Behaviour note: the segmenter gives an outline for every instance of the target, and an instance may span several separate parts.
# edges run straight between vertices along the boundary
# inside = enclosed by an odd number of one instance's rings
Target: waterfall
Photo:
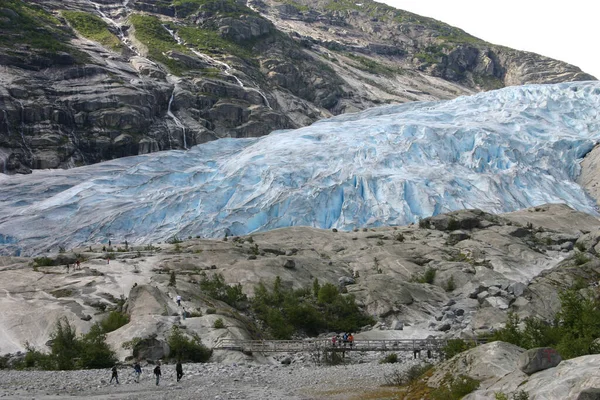
[[[88,0],[90,4],[92,4],[100,15],[103,20],[117,29],[118,34],[117,35],[122,43],[131,50],[131,51],[139,56],[140,55],[136,48],[130,44],[128,39],[122,29],[122,26],[102,11],[101,6],[97,3],[91,0]],[[127,13],[129,0],[124,0],[123,5]]]
[[[4,119],[6,123],[7,133],[8,136],[10,136],[10,125],[7,112],[6,110],[1,110],[3,111]]]
[[[30,154],[31,152],[26,142],[24,133],[25,123],[24,121],[25,117],[25,109],[23,104],[22,101],[18,100],[17,101],[21,108],[21,117],[20,132],[22,140],[23,145],[25,149],[29,150]]]
[[[269,108],[271,108],[270,104],[263,92],[256,88],[246,87],[242,81],[235,75],[231,73],[232,67],[224,62],[213,58],[206,54],[202,53],[195,49],[189,48],[190,51],[200,58],[209,62],[220,66],[223,68],[223,72],[226,76],[231,77],[236,81],[239,86],[245,90],[252,91],[258,93],[263,99],[265,105]],[[185,42],[177,35],[175,31],[171,29],[167,26],[163,24],[163,27],[172,37],[179,45],[185,45]]]
[[[7,166],[6,166],[10,153],[7,153],[4,149],[0,148],[0,160],[2,163],[2,173],[5,174],[7,173]]]
[[[168,109],[167,113],[169,117],[171,117],[177,126],[182,130],[183,138],[183,146],[187,151],[186,133],[186,129],[184,125],[179,118],[175,116],[171,109],[172,103],[174,99],[175,88],[174,88],[168,104]]]

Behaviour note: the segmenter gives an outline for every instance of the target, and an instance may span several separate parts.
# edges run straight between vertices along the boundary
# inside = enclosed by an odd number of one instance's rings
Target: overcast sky
[[[600,0],[507,0],[494,2],[483,0],[377,0],[397,8],[413,12],[420,15],[434,18],[460,28],[473,35],[489,42],[517,49],[530,51],[567,62],[576,66],[600,79]]]

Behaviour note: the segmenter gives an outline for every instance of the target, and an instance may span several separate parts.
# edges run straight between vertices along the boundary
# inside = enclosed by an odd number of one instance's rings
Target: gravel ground
[[[305,400],[322,399],[359,399],[372,392],[380,390],[385,381],[385,375],[397,370],[408,368],[416,362],[405,357],[399,364],[380,364],[375,360],[367,362],[337,366],[317,366],[308,362],[294,362],[290,365],[256,365],[241,363],[228,365],[212,363],[204,364],[184,364],[184,376],[181,382],[176,382],[174,364],[163,364],[161,384],[157,387],[152,375],[153,365],[144,366],[140,383],[135,383],[132,367],[122,367],[119,371],[120,385],[108,384],[111,374],[109,370],[49,371],[0,371],[0,397],[15,399],[56,399],[60,398],[81,399],[87,398],[102,399],[213,399],[217,400],[236,399],[262,400],[267,399]]]

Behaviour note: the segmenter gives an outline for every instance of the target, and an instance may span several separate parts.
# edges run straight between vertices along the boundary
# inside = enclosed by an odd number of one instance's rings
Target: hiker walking
[[[156,378],[156,384],[158,387],[160,379],[161,375],[160,361],[158,361],[156,366],[153,371]]]
[[[141,365],[137,361],[134,365],[135,378],[136,383],[139,383],[141,374],[142,372]]]
[[[179,307],[180,305],[181,307],[181,299],[182,299],[180,295],[177,295],[176,297],[176,301]]]
[[[119,384],[118,376],[118,372],[117,367],[115,364],[111,369],[112,373],[111,379],[109,383],[112,383],[113,380],[116,380],[116,384]]]
[[[183,371],[182,364],[180,360],[179,359],[176,365],[176,370],[177,382],[179,382],[183,375]]]
[[[68,262],[66,265],[66,269],[67,273],[69,273],[70,265]]]
[[[78,259],[77,258],[76,263],[77,269],[79,270],[81,269],[80,264],[80,260]]]

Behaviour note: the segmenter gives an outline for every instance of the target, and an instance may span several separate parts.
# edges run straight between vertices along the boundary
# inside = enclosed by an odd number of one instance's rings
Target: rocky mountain
[[[65,1],[7,0],[0,7],[0,166],[5,173],[25,173],[38,168],[63,168],[95,163],[104,160],[168,149],[185,149],[199,143],[225,137],[257,137],[278,129],[297,128],[332,115],[362,110],[377,104],[453,98],[460,95],[510,85],[595,79],[573,66],[530,53],[521,52],[486,43],[444,23],[399,10],[368,0],[359,3],[343,0],[332,1],[138,0],[81,0]]]

